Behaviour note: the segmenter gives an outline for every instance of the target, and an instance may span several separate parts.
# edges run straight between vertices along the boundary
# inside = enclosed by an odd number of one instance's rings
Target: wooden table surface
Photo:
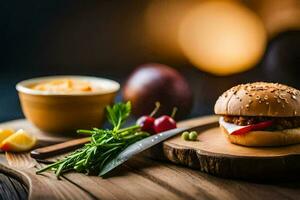
[[[189,200],[198,199],[218,199],[222,200],[227,199],[233,200],[238,199],[248,200],[259,199],[300,199],[300,181],[287,182],[283,182],[279,180],[275,182],[261,183],[238,180],[225,179],[206,174],[199,171],[182,166],[179,166],[165,160],[156,160],[143,155],[136,156],[114,171],[110,177],[104,179],[96,176],[88,176],[78,173],[68,173],[63,175],[61,180],[57,180],[51,171],[36,176],[35,171],[45,165],[36,161],[26,154],[0,153],[0,199],[27,199],[28,194],[33,199],[76,199],[80,200],[85,199],[170,199],[174,200],[179,199],[185,199]],[[27,188],[28,184],[34,186],[33,189]],[[20,182],[11,176],[19,177]],[[262,178],[265,175],[261,174]]]
[[[241,199],[245,200],[262,199],[300,199],[300,181],[284,183],[283,182],[263,183],[257,183],[238,180],[229,180],[216,177],[194,170],[172,164],[168,162],[159,162],[146,157],[138,156],[128,162],[114,173],[112,177],[105,179],[97,177],[92,177],[89,179],[82,178],[86,175],[78,174],[66,174],[60,181],[67,182],[76,187],[82,193],[72,194],[68,187],[56,191],[62,199],[84,199],[173,199],[187,199],[191,200],[196,199]],[[0,199],[26,199],[27,190],[22,184],[6,175],[2,174],[0,176],[1,185],[0,192]]]

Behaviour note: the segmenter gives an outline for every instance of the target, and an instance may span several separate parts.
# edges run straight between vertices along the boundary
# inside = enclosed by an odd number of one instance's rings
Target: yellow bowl
[[[16,86],[19,96],[23,112],[28,120],[41,130],[49,133],[72,134],[78,129],[90,129],[94,127],[100,127],[104,121],[105,113],[105,107],[110,104],[112,104],[117,92],[120,87],[119,83],[108,79],[84,76],[50,76],[48,77],[44,77],[31,79],[20,82]],[[32,89],[32,86],[45,81],[57,80],[59,79],[67,79],[87,81],[94,87],[100,87],[103,89],[89,92],[66,93],[49,91],[43,91]]]

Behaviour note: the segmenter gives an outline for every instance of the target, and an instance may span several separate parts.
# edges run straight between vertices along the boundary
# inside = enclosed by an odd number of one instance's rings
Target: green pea
[[[189,132],[185,131],[186,132],[183,132],[181,136],[183,140],[187,140],[185,141],[189,140]]]
[[[193,132],[190,132],[188,136],[189,138],[189,140],[193,141],[197,140],[197,137],[198,135],[196,131],[191,131]]]

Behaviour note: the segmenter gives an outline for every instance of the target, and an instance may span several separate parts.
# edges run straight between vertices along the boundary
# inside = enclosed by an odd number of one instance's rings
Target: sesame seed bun
[[[226,137],[231,143],[241,145],[243,146],[256,147],[281,146],[288,145],[300,143],[300,128],[281,130],[283,131],[252,131],[244,135],[230,135],[227,131],[223,126],[219,126],[221,127],[221,131],[225,134]]]
[[[223,115],[252,116],[282,117],[291,117],[300,116],[300,91],[296,89],[282,84],[274,83],[256,82],[252,83],[238,85],[228,90],[221,95],[218,99],[215,105],[214,109],[216,114]]]

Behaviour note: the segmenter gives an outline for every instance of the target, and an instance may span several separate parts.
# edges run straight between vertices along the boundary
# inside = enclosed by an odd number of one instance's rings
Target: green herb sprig
[[[130,145],[150,135],[149,133],[141,131],[140,126],[136,125],[124,128],[121,128],[124,123],[128,118],[130,114],[131,110],[131,106],[130,101],[126,103],[117,103],[112,107],[107,105],[107,117],[108,121],[112,124],[113,128],[111,129],[101,129],[95,128],[91,130],[78,130],[77,132],[82,134],[86,134],[90,135],[91,141],[83,147],[77,150],[66,157],[37,171],[37,174],[50,170],[55,172],[56,176],[58,177],[65,172],[72,170],[82,173],[89,174],[97,174],[99,175],[105,163],[119,154],[123,150]]]

